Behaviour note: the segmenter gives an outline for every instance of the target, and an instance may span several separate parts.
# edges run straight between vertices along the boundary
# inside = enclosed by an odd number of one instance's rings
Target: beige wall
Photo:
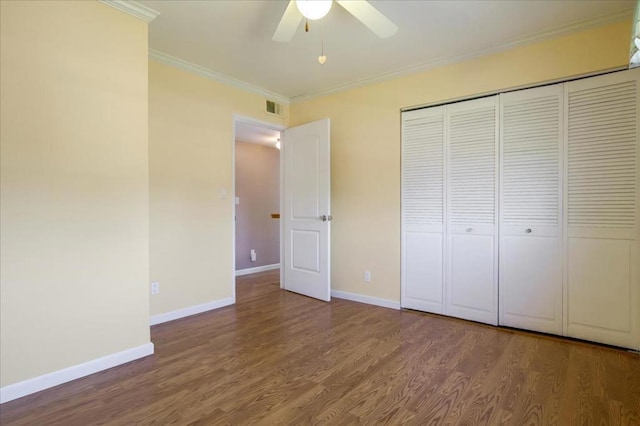
[[[235,194],[239,199],[240,203],[236,207],[236,227],[235,246],[236,258],[235,269],[239,270],[280,263],[280,220],[271,218],[271,214],[280,212],[280,152],[276,147],[237,141],[235,145]],[[250,252],[253,248],[256,252],[256,262],[251,261]]]
[[[282,125],[287,121],[264,113],[265,99],[261,96],[231,87],[151,60],[149,64],[150,198],[150,280],[160,281],[160,293],[151,297],[151,314],[155,315],[232,297],[234,284],[233,243],[233,115],[237,114]],[[221,189],[227,192],[225,200],[220,198]]]
[[[0,138],[1,172],[0,229],[0,384],[4,386],[149,343],[148,308],[148,235],[147,24],[98,2],[58,1],[1,1]]]
[[[333,289],[398,301],[400,292],[400,108],[435,102],[578,75],[625,65],[628,60],[628,47],[631,22],[621,22],[452,65],[292,105],[290,122],[292,126],[326,117],[331,118],[332,162],[332,284]],[[372,283],[363,283],[363,270],[372,271]]]

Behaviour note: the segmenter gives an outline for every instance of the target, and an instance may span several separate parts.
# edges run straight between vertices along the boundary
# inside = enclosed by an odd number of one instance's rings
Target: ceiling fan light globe
[[[327,15],[331,7],[333,0],[296,0],[296,4],[301,14],[306,18],[310,20],[317,20],[322,18]]]

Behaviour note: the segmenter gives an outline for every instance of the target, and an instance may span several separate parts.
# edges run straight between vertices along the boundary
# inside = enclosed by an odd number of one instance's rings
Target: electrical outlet
[[[160,290],[160,285],[159,281],[155,281],[151,282],[151,294],[154,295],[158,294]]]
[[[364,272],[364,281],[367,282],[371,282],[371,272],[367,270],[365,271]]]

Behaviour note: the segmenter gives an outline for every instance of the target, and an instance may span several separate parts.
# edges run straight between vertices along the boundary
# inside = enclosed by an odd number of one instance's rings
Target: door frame
[[[279,197],[280,211],[283,212],[283,191],[284,177],[282,141],[282,132],[286,129],[285,125],[278,124],[239,114],[233,114],[233,127],[231,144],[232,152],[232,173],[231,194],[232,210],[231,214],[232,228],[232,258],[231,262],[232,286],[232,295],[233,303],[236,303],[236,243],[236,205],[235,201],[236,195],[236,169],[235,165],[236,159],[236,152],[235,148],[236,140],[236,123],[243,123],[278,131],[281,133],[281,146],[279,154],[279,168],[280,184]],[[283,234],[282,218],[279,222],[280,277],[280,288],[283,288],[283,282],[282,278],[283,272],[283,252],[284,248],[283,243]]]

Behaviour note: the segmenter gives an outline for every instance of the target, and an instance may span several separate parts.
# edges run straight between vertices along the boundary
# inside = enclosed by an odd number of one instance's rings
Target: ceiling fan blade
[[[386,17],[376,9],[366,0],[336,0],[337,3],[343,7],[372,31],[381,38],[387,38],[395,34],[398,29],[398,27]]]
[[[294,0],[290,0],[290,1],[274,34],[272,38],[273,41],[282,42],[289,42],[293,37],[299,25],[303,18],[296,5]]]

